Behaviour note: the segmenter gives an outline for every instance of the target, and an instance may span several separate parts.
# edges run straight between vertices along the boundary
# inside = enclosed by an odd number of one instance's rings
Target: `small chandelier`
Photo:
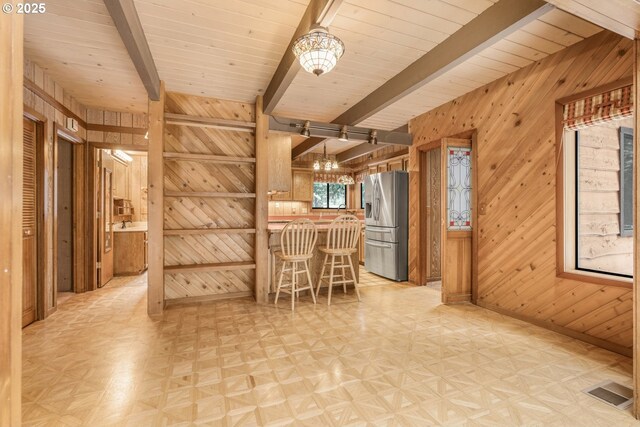
[[[298,38],[293,44],[292,51],[298,59],[301,65],[307,72],[315,74],[317,76],[330,71],[334,68],[338,60],[343,54],[345,49],[342,41],[329,33],[327,28],[319,26],[314,28],[308,33]]]
[[[313,164],[313,169],[317,171],[318,170],[322,169],[325,171],[330,171],[339,167],[337,162],[335,159],[333,160],[327,155],[326,148],[326,142],[324,146],[323,156],[322,156],[321,160],[316,159]]]
[[[349,175],[345,174],[346,175],[342,175],[337,179],[338,184],[347,185],[351,185],[355,184],[355,181],[353,177]]]

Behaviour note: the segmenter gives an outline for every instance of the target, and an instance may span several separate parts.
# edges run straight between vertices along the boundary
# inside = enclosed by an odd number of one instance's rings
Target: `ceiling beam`
[[[106,6],[134,65],[145,88],[150,100],[157,101],[160,99],[160,79],[140,21],[133,0],[103,0]]]
[[[636,32],[640,32],[640,14],[638,4],[632,1],[616,0],[605,1],[599,0],[584,0],[580,1],[572,0],[545,0],[563,10],[601,27],[633,40],[635,38]]]
[[[338,117],[333,121],[339,123],[358,124],[412,92],[447,72],[486,48],[551,10],[553,6],[541,0],[500,0],[432,49]]]
[[[332,123],[355,125],[360,123],[405,96],[457,66],[484,49],[490,46],[551,10],[555,7],[541,0],[500,0],[479,15],[424,55],[335,119]],[[312,150],[325,140],[320,138],[310,138],[292,150],[292,160]],[[365,153],[365,148],[359,148]]]
[[[271,114],[292,82],[295,76],[300,69],[300,65],[292,50],[293,44],[297,38],[309,32],[311,28],[317,25],[328,27],[334,19],[343,0],[311,0],[270,82],[264,94],[264,114]]]

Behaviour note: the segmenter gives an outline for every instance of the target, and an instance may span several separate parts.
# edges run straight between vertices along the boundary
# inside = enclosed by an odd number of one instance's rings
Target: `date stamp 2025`
[[[8,14],[12,13],[23,14],[42,14],[46,13],[46,3],[17,3],[7,2],[2,5],[2,9],[3,13]]]

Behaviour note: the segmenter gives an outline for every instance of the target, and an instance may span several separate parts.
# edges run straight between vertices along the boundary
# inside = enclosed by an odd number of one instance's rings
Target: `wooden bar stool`
[[[313,288],[313,283],[310,272],[309,261],[313,257],[313,252],[317,239],[317,230],[315,224],[307,219],[300,219],[289,222],[283,229],[281,235],[281,249],[275,252],[275,256],[283,261],[283,265],[280,274],[274,303],[277,305],[280,292],[291,293],[291,308],[293,312],[296,297],[299,297],[299,292],[309,289],[315,305],[316,299]],[[306,273],[308,284],[303,287],[299,287],[300,283],[297,275]],[[291,283],[283,283],[284,272],[291,272]],[[299,268],[299,263],[303,263],[303,268]],[[288,263],[291,267],[287,268]]]
[[[318,295],[323,279],[328,279],[328,305],[330,305],[333,285],[342,284],[344,293],[346,293],[346,283],[353,283],[359,302],[360,300],[360,295],[353,262],[351,257],[357,250],[357,245],[361,230],[361,224],[359,219],[353,215],[343,215],[337,217],[330,225],[327,234],[327,238],[326,245],[318,247],[320,251],[325,254],[316,289],[316,296]],[[323,274],[328,263],[329,257],[331,258],[328,276]],[[351,273],[351,279],[347,278],[344,270],[348,268]],[[336,275],[336,269],[341,269],[341,275]],[[336,258],[340,258],[337,264]],[[334,280],[339,277],[342,280]],[[347,261],[345,264],[345,257]]]

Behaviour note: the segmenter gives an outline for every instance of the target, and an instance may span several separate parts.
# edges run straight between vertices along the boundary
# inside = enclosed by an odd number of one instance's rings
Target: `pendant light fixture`
[[[336,160],[332,160],[327,154],[326,147],[326,142],[324,145],[323,155],[320,160],[316,159],[313,164],[313,169],[317,171],[321,169],[325,171],[330,171],[333,169],[338,169],[338,164]]]
[[[340,39],[329,33],[327,28],[318,26],[296,40],[293,45],[292,50],[302,67],[308,72],[319,76],[332,70],[344,52],[345,48],[343,43]]]
[[[351,185],[355,184],[355,181],[353,177],[349,175],[345,174],[346,175],[342,175],[337,179],[338,184],[347,185]]]

